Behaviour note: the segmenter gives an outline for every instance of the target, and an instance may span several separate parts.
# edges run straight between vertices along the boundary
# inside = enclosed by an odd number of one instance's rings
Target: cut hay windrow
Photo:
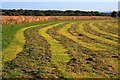
[[[112,27],[113,28],[118,28],[118,23],[107,23],[109,24],[105,24]]]
[[[51,60],[51,64],[55,64],[60,71],[61,71],[63,76],[66,78],[75,78],[75,75],[77,74],[71,73],[66,71],[66,66],[65,66],[68,61],[70,60],[69,55],[65,52],[68,50],[64,49],[64,48],[60,43],[59,45],[59,41],[58,41],[53,38],[48,34],[45,32],[49,29],[55,27],[61,24],[62,24],[64,23],[61,23],[53,25],[40,29],[39,31],[39,34],[45,38],[50,45],[50,48],[52,56]]]
[[[106,32],[109,33],[113,34],[118,35],[118,27],[116,26],[117,27],[112,27],[112,26],[108,24],[104,24],[99,22],[99,23],[95,25],[100,26],[98,28],[101,30]],[[117,40],[119,38],[117,37],[113,39]]]
[[[21,29],[16,32],[15,37],[12,41],[7,48],[3,49],[2,54],[3,62],[6,62],[11,60],[15,58],[17,54],[23,50],[24,48],[23,47],[25,43],[24,31],[28,29],[33,28],[39,26],[39,25],[36,25],[27,27]],[[41,25],[46,25],[55,23],[56,22],[52,22],[45,24],[46,23],[40,24]]]
[[[111,35],[103,34],[98,32],[100,32],[93,29],[93,27],[96,27],[92,25],[90,25],[91,23],[89,23],[87,24],[88,27],[84,27],[85,31],[95,36],[97,36],[101,38],[102,37],[103,39],[105,39],[105,42],[111,45],[118,46],[119,45],[118,42],[113,40],[113,37],[110,36]],[[106,40],[108,40],[106,41]],[[108,42],[109,42],[109,43]]]
[[[104,28],[105,27],[112,29],[118,29],[118,21],[117,23],[113,23],[109,22],[107,23],[100,21],[102,22],[97,21],[95,22],[99,22],[98,25],[100,22],[100,26],[101,24]]]
[[[100,30],[96,25],[95,27],[94,22],[92,22],[91,24],[90,22],[91,29],[92,29],[102,34],[108,35],[116,38],[119,36],[114,34],[108,33],[107,32]]]
[[[15,58],[18,53],[22,51],[23,47],[25,42],[24,31],[30,28],[32,28],[38,26],[37,24],[36,26],[32,26],[20,29],[16,34],[15,37],[12,42],[8,47],[9,48],[7,48],[2,52],[3,62],[6,62],[11,60]]]
[[[115,45],[116,45],[117,47],[118,43],[104,38],[97,36],[87,32],[87,31],[84,30],[84,27],[87,27],[82,25],[84,24],[80,24],[79,27],[79,32],[80,32],[91,38],[102,41],[102,42]],[[105,45],[100,45],[103,46]],[[91,25],[91,27],[92,27],[92,26]],[[107,49],[107,46],[106,47]]]
[[[85,31],[89,33],[103,38],[117,42],[116,39],[111,36],[104,34],[98,32],[90,28],[93,26],[90,26],[90,23],[87,23],[83,25],[87,27],[84,27]]]
[[[50,64],[49,63],[51,56],[50,52],[49,47],[50,46],[44,38],[38,34],[38,30],[49,25],[55,24],[54,23],[56,22],[50,22],[50,24],[49,23],[44,25],[37,26],[32,28],[30,28],[24,31],[24,35],[26,40],[24,45],[24,49],[18,54],[15,56],[17,57],[12,60],[5,63],[3,69],[6,71],[3,71],[4,76],[2,77],[6,77],[6,74],[11,76],[8,77],[10,78],[19,77],[21,76],[22,78],[29,77],[33,78],[38,76],[41,77],[47,77],[51,76],[56,78],[58,74],[61,75],[59,74],[61,73],[55,74],[55,70],[57,70],[55,67]],[[38,72],[40,70],[44,73],[42,74],[40,73],[36,75],[30,73],[32,73],[32,72],[36,72],[36,68]],[[9,68],[13,67],[14,65],[14,69],[9,70],[8,68]],[[47,74],[43,72],[48,72]],[[15,65],[18,65],[16,68]],[[16,72],[19,72],[17,75]],[[59,22],[58,20],[57,23]],[[28,72],[29,72],[29,73],[25,73]],[[24,68],[24,72],[23,70]],[[13,73],[12,71],[13,71],[14,71]],[[11,71],[12,73],[11,75]],[[17,68],[18,67],[20,68]]]
[[[78,38],[74,36],[67,32],[69,31],[67,31],[70,27],[71,29],[71,25],[74,23],[70,24],[69,24],[59,30],[58,33],[62,34],[63,35],[76,42],[77,42],[83,46],[91,49],[96,51],[97,50],[105,50],[104,45],[103,48],[99,47],[97,47],[89,43],[83,42],[82,40],[76,39]],[[96,45],[98,45],[97,43]]]
[[[70,56],[70,60],[68,61],[66,66],[68,71],[71,72],[75,71],[73,72],[78,75],[74,77],[79,78],[91,77],[91,78],[95,76],[98,76],[98,74],[94,75],[94,74],[92,71],[91,74],[87,74],[86,76],[86,73],[82,72],[83,68],[82,70],[82,64],[86,64],[85,63],[84,61],[85,57],[95,54],[95,53],[90,50],[91,49],[86,48],[81,45],[80,45],[76,42],[75,42],[67,37],[62,35],[58,33],[58,30],[64,27],[68,24],[73,23],[71,22],[67,22],[67,24],[60,25],[56,27],[54,27],[48,30],[47,33],[55,39],[59,41],[59,43],[63,45],[67,51],[66,53]],[[91,65],[87,65],[87,67],[86,65],[87,69],[92,69]],[[86,54],[86,51],[89,51],[89,54]],[[83,63],[81,63],[81,60],[83,60]],[[75,61],[72,60],[75,59]],[[103,77],[102,74],[101,77]]]
[[[44,22],[45,21],[36,23],[38,24],[38,25],[31,23],[36,26],[24,27],[24,28],[20,26],[12,35],[16,35],[14,36],[15,37],[9,40],[12,40],[10,44],[3,50],[3,61],[4,59],[3,66],[3,78],[30,78],[55,79],[53,78],[67,79],[94,78],[117,78],[118,76],[118,57],[119,59],[118,51],[116,47],[120,44],[117,43],[117,39],[114,35],[118,36],[117,35],[109,31],[105,31],[108,29],[105,27],[109,27],[109,30],[115,29],[117,32],[117,28],[109,26],[108,24],[112,24],[114,26],[117,24],[117,20],[109,19],[108,20],[104,19],[91,19],[71,20],[72,19],[77,19],[80,17],[61,17],[55,16],[56,20],[51,20]],[[33,18],[33,22],[39,18],[37,17],[26,17],[27,22],[29,18],[31,18],[30,21],[31,22]],[[8,28],[12,29],[12,24],[9,26],[4,28]],[[53,17],[47,17],[46,20],[49,18],[49,19],[53,19]],[[15,26],[19,27],[17,23],[13,28],[15,28]],[[63,19],[63,20],[57,20],[58,18]],[[7,38],[5,35],[4,40]],[[18,17],[15,17],[16,21]],[[65,18],[69,20],[64,20],[64,19]],[[15,22],[12,19],[13,23]],[[9,29],[5,29],[6,31]],[[45,18],[44,16],[43,19]]]
[[[82,22],[81,24],[78,23],[74,25],[70,28],[69,28],[68,32],[72,34],[72,35],[77,37],[79,39],[86,43],[90,44],[94,46],[103,48],[107,50],[108,48],[107,46],[109,45],[106,45],[104,41],[103,40],[99,40],[99,39],[93,37],[97,37],[96,36],[96,35],[91,34],[84,30],[84,27],[88,27],[83,24],[86,24],[86,22]],[[109,48],[111,50],[113,50],[113,46],[112,46],[110,47]],[[98,37],[101,39],[102,37],[97,36]],[[73,35],[73,33],[74,33],[74,34]]]
[[[92,43],[90,44],[95,46],[98,47],[98,46],[102,48],[105,48],[107,51],[109,44],[105,44],[104,41],[99,40],[94,38],[95,37],[88,35],[90,34],[86,32],[86,29],[85,31],[83,27],[86,27],[83,25],[79,26],[79,23],[78,23],[74,25],[67,31],[74,36],[76,36],[79,40],[83,40],[81,41],[88,43]],[[112,45],[111,47],[110,45],[109,50],[113,50],[114,49]],[[85,24],[84,21],[83,23]],[[92,35],[92,34],[91,33],[91,35]],[[95,44],[96,44],[97,45],[95,45]]]
[[[96,21],[103,24],[103,26],[107,26],[106,25],[110,27],[108,28],[118,28],[118,22],[119,24],[118,20],[113,20],[115,21],[109,20],[104,20],[106,21],[102,20],[100,21]]]
[[[11,43],[7,48],[3,50],[2,54],[3,60],[3,62],[6,62],[11,60],[15,58],[17,54],[23,50],[23,47],[25,43],[24,31],[30,28],[36,27],[40,25],[34,25],[36,26],[31,26],[24,28],[23,28],[18,31],[17,32],[15,35],[15,37]],[[45,25],[44,23],[43,25]]]

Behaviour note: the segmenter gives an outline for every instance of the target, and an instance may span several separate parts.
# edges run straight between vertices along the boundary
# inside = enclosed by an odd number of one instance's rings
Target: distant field
[[[19,23],[23,23],[37,21],[51,20],[58,20],[71,19],[110,19],[113,17],[107,16],[2,16],[2,23],[5,24],[12,24],[16,23],[14,24]]]
[[[30,21],[26,21],[26,23],[18,22],[18,24],[15,24],[18,18],[15,20],[12,19],[11,22],[4,21],[3,24],[2,30],[3,38],[2,44],[3,50],[2,54],[3,60],[3,78],[64,78],[114,78],[118,78],[118,60],[119,56],[118,54],[118,50],[117,50],[119,45],[118,42],[119,37],[118,36],[118,21],[117,19],[113,19],[109,17],[104,18],[102,17],[96,17],[98,18],[93,17],[89,18],[85,17],[80,19],[80,17],[70,17],[72,18],[66,16],[67,20],[66,19],[65,21],[63,17],[60,18],[64,20],[58,20],[60,17],[52,19],[46,17],[45,21],[40,21],[40,19],[36,22],[32,22],[32,21],[36,21],[38,19],[33,20],[28,18]],[[13,21],[12,25],[10,23]],[[43,19],[45,18],[40,18]]]

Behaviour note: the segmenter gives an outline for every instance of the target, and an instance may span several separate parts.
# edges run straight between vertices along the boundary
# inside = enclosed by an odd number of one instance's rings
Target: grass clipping
[[[17,54],[23,50],[23,47],[25,43],[24,31],[30,28],[32,28],[38,26],[37,24],[36,26],[32,26],[20,29],[16,34],[15,37],[12,42],[8,47],[9,48],[5,48],[7,49],[3,50],[2,54],[2,58],[3,60],[1,61],[5,62],[13,60],[16,56]]]

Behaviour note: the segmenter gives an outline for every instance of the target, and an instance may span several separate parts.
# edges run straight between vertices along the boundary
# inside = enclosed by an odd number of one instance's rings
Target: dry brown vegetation
[[[54,19],[62,20],[63,19],[94,19],[98,18],[96,19],[105,18],[112,18],[109,16],[2,16],[2,24],[7,24],[20,23],[30,22],[37,21],[49,20]]]
[[[118,50],[118,45],[120,44],[117,44],[119,38],[118,37],[118,20],[113,18],[113,19],[108,18],[107,16],[104,20],[103,17],[98,17],[92,16],[94,17],[82,16],[83,17],[74,16],[68,17],[70,16],[55,16],[51,17],[49,16],[45,17],[29,16],[25,16],[27,17],[23,17],[23,22],[27,21],[29,22],[31,23],[15,24],[3,24],[2,28],[3,40],[2,44],[3,46],[3,50],[4,50],[2,54],[3,66],[2,74],[3,78],[30,78],[49,79],[59,78],[64,80],[68,78],[68,79],[71,78],[73,80],[84,78],[102,78],[100,79],[110,78],[117,79],[119,74],[118,69],[118,61],[119,57]],[[15,16],[13,21],[21,20],[20,15],[19,17]],[[32,20],[36,21],[36,19],[39,20],[44,20],[46,21],[36,22],[30,22]],[[55,20],[57,19],[69,19],[67,20]],[[9,16],[6,20],[10,18],[13,19]],[[53,20],[47,20],[49,19],[55,19]],[[75,19],[80,19],[78,20],[73,20]],[[96,19],[91,19],[94,18]],[[35,25],[34,27],[32,26]],[[23,37],[24,34],[24,39]],[[21,47],[16,47],[19,46]]]

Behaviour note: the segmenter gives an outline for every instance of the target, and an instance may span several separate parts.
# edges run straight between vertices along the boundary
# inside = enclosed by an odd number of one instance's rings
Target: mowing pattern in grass
[[[83,78],[87,78],[88,76],[88,78],[93,77],[91,78],[104,77],[115,77],[117,73],[117,70],[110,70],[110,67],[108,66],[112,66],[112,68],[117,69],[119,69],[112,65],[115,64],[116,64],[117,67],[117,59],[112,58],[111,56],[112,54],[112,56],[114,55],[118,56],[118,54],[110,51],[93,51],[80,45],[72,40],[58,33],[59,29],[66,27],[64,26],[57,26],[59,27],[52,28],[46,32],[48,33],[55,39],[59,41],[67,50],[67,54],[68,53],[70,57],[70,61],[67,64],[68,69],[69,71],[73,71],[75,73],[79,75],[79,77]],[[104,59],[109,59],[114,60],[112,64],[109,62],[112,62]],[[110,53],[111,55],[109,55]],[[77,76],[76,77],[77,79]]]
[[[44,38],[38,34],[38,30],[43,27],[46,27],[44,26],[39,26],[41,27],[37,27],[26,30],[25,33],[26,41],[24,46],[24,50],[18,54],[16,58],[13,60],[5,63],[3,73],[3,77],[12,78],[16,78],[14,77],[19,78],[56,78],[61,76],[61,75],[60,71],[56,68],[56,66],[49,63],[51,60],[50,61],[51,56],[50,52],[51,52],[49,49],[50,46]]]
[[[65,52],[68,50],[64,49],[64,47],[60,44],[59,43],[59,42],[51,37],[50,35],[45,32],[49,29],[57,26],[61,24],[56,24],[54,25],[53,25],[43,28],[39,30],[39,34],[43,36],[48,42],[51,46],[50,48],[52,56],[51,61],[51,63],[56,65],[58,69],[62,72],[62,76],[66,78],[76,78],[73,76],[75,75],[71,73],[67,71],[66,70],[66,65],[65,67],[66,64],[69,60],[70,59],[67,53]]]
[[[80,24],[79,27],[80,28],[75,29],[79,31],[77,32],[81,34],[78,35],[83,34],[87,36],[87,37],[92,38],[93,42],[94,43],[97,39],[98,44],[99,43],[105,44],[103,45],[99,44],[100,46],[104,46],[104,48],[111,50],[111,47],[116,46],[118,46],[117,42],[111,40],[98,36],[92,34],[86,31],[86,29],[90,31],[90,28],[88,24],[88,26],[84,24]],[[105,46],[106,43],[107,46]],[[109,47],[110,48],[107,47],[108,45]],[[95,33],[94,32],[94,34],[95,34]],[[91,40],[90,39],[90,41],[91,41]],[[113,49],[112,48],[112,50],[113,50]]]
[[[15,58],[17,53],[21,52],[25,43],[24,31],[27,29],[38,26],[36,25],[37,26],[32,26],[25,28],[22,29],[17,32],[14,39],[13,38],[13,42],[9,45],[9,47],[3,50],[2,54],[3,58],[3,62],[6,62],[11,60]]]
[[[3,62],[3,63],[11,60],[15,58],[17,53],[21,52],[23,49],[23,47],[25,43],[24,31],[30,28],[38,26],[38,25],[35,25],[35,24],[38,24],[38,22],[34,23],[29,23],[28,25],[34,24],[33,25],[34,25],[36,26],[31,26],[23,28],[20,26],[18,24],[14,32],[15,33],[16,30],[17,31],[16,34],[15,34],[14,33],[14,37],[13,41],[12,39],[13,38],[12,37],[8,38],[8,40],[9,41],[5,41],[8,42],[10,42],[10,44],[7,46],[6,44],[6,46],[3,44],[4,45],[2,55],[3,60],[2,58]],[[45,25],[45,23],[48,24],[54,23],[57,21],[47,21],[45,22],[39,22],[39,24],[40,25]],[[28,24],[21,24],[25,26],[26,25]],[[8,37],[8,35],[10,34],[6,33]],[[17,28],[19,29],[21,30],[17,30]],[[11,42],[9,39],[10,40],[12,40]],[[13,36],[13,34],[11,35]],[[11,27],[10,28],[11,30]],[[19,27],[21,28],[18,28]],[[3,35],[4,37],[4,34]],[[4,38],[3,39],[4,41]],[[7,48],[4,48],[5,47]]]
[[[89,43],[84,42],[81,40],[77,39],[77,37],[73,36],[69,33],[67,31],[71,26],[73,24],[68,24],[68,25],[60,29],[58,32],[63,35],[66,36],[72,40],[79,43],[80,44],[85,47],[89,48],[93,50],[104,50],[104,45],[103,48],[99,47],[98,44],[95,44],[93,45]],[[94,46],[95,45],[97,46]]]
[[[97,22],[93,24],[95,24],[96,25],[101,27],[97,27],[102,31],[106,31],[104,32],[111,33],[117,35],[118,38],[118,31],[117,30],[118,26],[114,27],[108,24],[103,23],[105,24],[99,22],[100,23],[96,24]]]
[[[90,27],[94,27],[91,25],[90,24],[92,23],[87,23],[83,25],[87,26],[83,28],[86,30],[84,31],[88,31],[87,32],[96,36],[98,36],[102,38],[102,37],[107,39],[110,40],[117,41],[117,39],[111,36],[104,34],[100,33]]]
[[[86,23],[84,28],[86,32],[87,31],[89,35],[90,32],[90,35],[93,35],[95,39],[100,39],[98,40],[104,41],[105,44],[108,44],[114,46],[118,46],[117,40],[119,39],[117,38],[115,38],[111,36],[104,34],[102,34],[90,28],[94,27],[88,23],[86,26]]]
[[[119,58],[116,47],[118,46],[117,39],[118,41],[117,34],[109,31],[110,32],[105,31],[107,30],[102,23],[98,24],[99,20],[96,21],[92,20],[73,20],[69,21],[64,21],[53,23],[41,26],[32,27],[24,31],[26,42],[24,39],[25,43],[22,51],[17,54],[16,58],[11,61],[9,61],[4,64],[3,75],[6,79],[6,77],[11,78],[117,78],[118,76],[118,58]],[[106,25],[110,24],[110,20],[104,20],[100,20],[100,22],[104,21],[105,22],[106,21],[107,23]],[[113,27],[116,32],[118,28]],[[114,26],[112,22],[110,26]],[[111,31],[112,28],[107,29]],[[23,36],[23,32],[22,30],[22,34]],[[17,33],[20,34],[21,32]],[[18,45],[13,45],[16,46]]]
[[[23,28],[36,25],[41,24],[47,23],[51,21],[42,21],[40,22],[33,22],[29,23],[15,24],[2,24],[2,48],[3,50],[9,46],[12,42],[15,37],[15,35],[19,29],[20,30],[22,28]]]
[[[96,31],[102,34],[108,35],[109,36],[113,38],[117,38],[119,36],[111,33],[108,33],[104,31],[102,31],[96,26],[92,23],[89,25],[92,26],[91,28]]]

